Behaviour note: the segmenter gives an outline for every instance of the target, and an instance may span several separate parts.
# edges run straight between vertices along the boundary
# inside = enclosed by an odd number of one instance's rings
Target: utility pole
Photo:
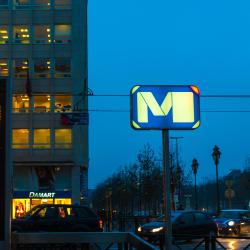
[[[179,157],[178,142],[179,139],[183,139],[185,137],[179,136],[175,136],[177,137],[172,136],[174,137],[170,137],[170,139],[174,139],[175,140],[176,148],[176,172],[179,176],[178,181],[179,182],[178,185],[178,191],[179,205],[181,205],[181,168],[179,164]]]

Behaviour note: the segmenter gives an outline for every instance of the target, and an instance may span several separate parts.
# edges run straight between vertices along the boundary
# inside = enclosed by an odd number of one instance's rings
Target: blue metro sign
[[[200,92],[198,88],[192,85],[188,86],[173,85],[136,85],[131,89],[130,98],[130,120],[132,128],[136,129],[153,130],[160,130],[164,129],[173,130],[190,130],[199,127],[200,123]]]

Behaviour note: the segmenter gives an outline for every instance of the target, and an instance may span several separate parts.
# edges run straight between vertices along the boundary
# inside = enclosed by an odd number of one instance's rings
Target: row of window
[[[0,26],[0,44],[5,44],[10,42],[17,43],[22,43],[26,44],[31,43],[71,43],[71,25],[67,24],[59,24],[57,25],[31,25],[33,26],[25,25],[18,25],[10,26],[4,25]],[[9,35],[12,31],[12,37]]]
[[[33,60],[28,61],[28,59],[14,59],[13,62],[13,69],[14,77],[17,78],[27,78],[28,74],[31,74],[33,78],[45,78],[43,77],[49,78],[53,76],[53,77],[58,78],[71,77],[71,59],[69,58],[54,58],[53,60],[48,58],[33,58]],[[4,58],[0,59],[0,76],[8,76],[9,74],[9,63],[8,59],[2,59]]]
[[[72,112],[72,96],[66,95],[50,96],[49,94],[39,95],[35,95],[29,98],[27,95],[23,95],[19,94],[20,95],[14,95],[12,99],[13,112],[15,113],[24,112],[29,112],[30,110],[34,112],[48,112],[52,111],[57,112]]]
[[[12,147],[15,148],[49,148],[71,148],[72,146],[72,129],[53,129],[55,130],[49,129],[27,129],[21,128],[23,129],[13,129],[12,132]]]
[[[40,8],[38,9],[43,8],[50,9],[54,7],[57,9],[58,8],[69,8],[71,5],[71,0],[12,0],[0,0],[0,7],[9,6],[10,6],[12,1],[13,5],[13,8],[16,9],[25,9],[30,7],[34,8],[35,7]]]

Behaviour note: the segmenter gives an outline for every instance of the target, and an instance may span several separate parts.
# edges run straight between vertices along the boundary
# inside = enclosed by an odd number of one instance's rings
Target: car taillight
[[[99,228],[102,229],[103,229],[103,221],[101,220],[98,221],[99,224]]]

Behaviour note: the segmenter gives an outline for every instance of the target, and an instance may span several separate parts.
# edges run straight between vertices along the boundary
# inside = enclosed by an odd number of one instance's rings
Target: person
[[[17,218],[23,217],[25,215],[25,211],[24,206],[22,202],[19,202],[15,208],[15,212],[16,210],[15,215]]]

